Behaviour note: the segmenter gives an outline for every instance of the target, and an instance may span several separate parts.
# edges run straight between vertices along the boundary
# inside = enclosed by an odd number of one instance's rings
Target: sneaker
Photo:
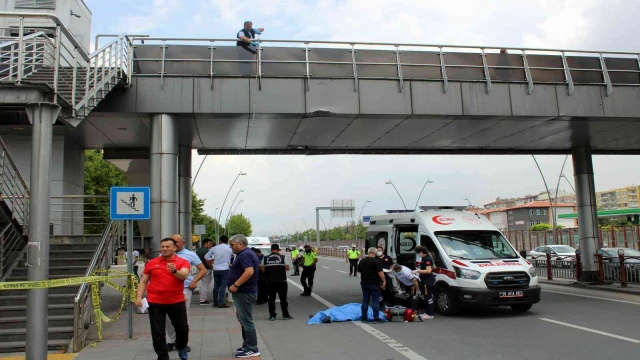
[[[429,315],[425,313],[419,316],[424,320],[434,319],[434,316]]]
[[[378,319],[372,319],[374,320],[369,323],[373,324],[377,324],[381,323],[381,321],[378,317]]]
[[[301,296],[311,296],[311,293],[303,293],[301,294],[299,295]]]
[[[219,307],[217,308],[223,308],[221,309],[230,308],[230,306],[226,304],[221,304],[217,306]]]
[[[269,319],[269,321],[275,321],[276,320],[276,316],[270,316]]]
[[[283,320],[290,320],[294,319],[292,316],[288,315],[287,316],[283,316]]]
[[[251,351],[247,350],[247,351],[240,352],[236,354],[236,357],[239,358],[246,358],[260,356],[260,352],[258,351]]]
[[[238,348],[236,351],[237,353],[244,352],[244,348],[242,347]]]
[[[185,349],[179,350],[178,351],[179,358],[182,360],[188,360],[188,355],[186,347]]]
[[[217,308],[219,307],[219,304],[214,302],[212,305],[212,307]]]
[[[185,349],[187,351],[185,352],[190,352],[191,350],[191,348],[187,345]]]
[[[202,306],[211,305],[211,303],[205,300],[205,301],[200,302],[200,303],[198,304]]]
[[[166,345],[167,351],[172,351],[174,348],[175,344],[173,343],[167,343]]]

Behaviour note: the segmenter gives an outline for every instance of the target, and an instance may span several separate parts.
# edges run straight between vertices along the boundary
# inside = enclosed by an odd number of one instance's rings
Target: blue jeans
[[[253,322],[252,311],[252,307],[257,298],[257,294],[241,293],[232,293],[233,300],[235,305],[237,318],[241,326],[243,341],[242,348],[246,351],[258,352],[257,341],[257,335],[255,326]]]
[[[363,295],[362,308],[362,320],[367,322],[368,310],[370,301],[371,299],[371,305],[373,312],[374,320],[379,320],[379,301],[381,290],[379,285],[367,284],[361,284],[362,291]]]
[[[213,295],[213,304],[224,304],[225,295],[227,287],[229,274],[229,270],[214,270],[213,273],[214,282]]]

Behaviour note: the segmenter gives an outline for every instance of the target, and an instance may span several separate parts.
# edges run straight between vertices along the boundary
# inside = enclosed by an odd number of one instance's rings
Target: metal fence
[[[503,233],[511,243],[515,246],[517,250],[530,250],[543,245],[567,245],[579,249],[580,247],[578,229],[561,229],[557,231],[557,241],[554,241],[553,231],[521,231],[511,230],[503,231]],[[599,247],[622,247],[635,249],[639,249],[640,227],[636,226],[630,227],[600,228],[599,237]]]

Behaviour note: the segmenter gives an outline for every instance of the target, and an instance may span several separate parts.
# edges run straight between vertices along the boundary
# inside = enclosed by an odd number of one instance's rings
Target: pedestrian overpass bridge
[[[139,223],[142,232],[152,235],[151,250],[158,251],[160,238],[178,232],[191,239],[191,149],[203,154],[302,154],[573,154],[585,281],[597,276],[594,257],[598,234],[591,154],[640,154],[640,55],[636,53],[512,48],[435,45],[264,40],[254,54],[234,45],[235,39],[178,39],[120,35],[103,37],[103,45],[89,54],[57,17],[48,14],[0,13],[11,26],[0,40],[0,130],[3,158],[10,153],[11,166],[2,166],[2,177],[14,180],[2,183],[2,203],[7,202],[6,225],[13,235],[11,244],[19,253],[28,252],[30,259],[47,259],[29,267],[29,280],[48,279],[49,196],[83,194],[83,149],[104,149],[105,157],[126,171],[131,185],[151,185],[152,217],[150,224]],[[3,270],[12,269],[16,260],[3,255]],[[23,182],[18,196],[5,196]],[[19,204],[22,216],[14,214]],[[79,231],[75,226],[64,231]],[[32,326],[47,326],[36,322]]]

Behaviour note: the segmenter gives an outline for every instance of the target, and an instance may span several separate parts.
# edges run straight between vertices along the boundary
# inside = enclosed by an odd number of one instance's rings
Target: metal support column
[[[169,114],[154,114],[151,119],[150,179],[151,191],[151,228],[152,236],[150,253],[152,258],[159,256],[160,240],[178,232],[179,228],[178,223],[178,150],[177,117]]]
[[[596,197],[591,153],[591,149],[587,147],[572,148],[572,156],[577,199],[577,207],[579,234],[579,241],[582,254],[581,260],[582,264],[582,277],[578,280],[590,282],[596,281],[598,277],[598,270],[595,257],[598,244],[598,229]]]
[[[179,232],[185,239],[187,248],[189,249],[191,245],[192,223],[192,194],[191,172],[192,150],[190,147],[179,146],[178,164],[179,170],[178,176],[179,186]]]
[[[317,242],[316,248],[319,249],[320,249],[320,239],[319,220],[319,210],[320,209],[316,208],[316,244]]]
[[[127,273],[133,273],[133,265],[132,261],[133,257],[133,220],[127,220],[126,223],[127,254]],[[127,305],[128,334],[129,339],[133,339],[133,301],[136,300],[129,297],[128,296]]]
[[[60,111],[60,105],[49,103],[35,103],[26,105],[26,113],[32,125],[32,146],[30,176],[30,185],[29,222],[27,252],[27,269],[28,281],[48,280],[49,276],[49,252],[50,186],[53,132],[53,125],[57,118]],[[32,360],[47,360],[48,324],[48,288],[42,289],[29,289],[27,295],[26,358]]]

